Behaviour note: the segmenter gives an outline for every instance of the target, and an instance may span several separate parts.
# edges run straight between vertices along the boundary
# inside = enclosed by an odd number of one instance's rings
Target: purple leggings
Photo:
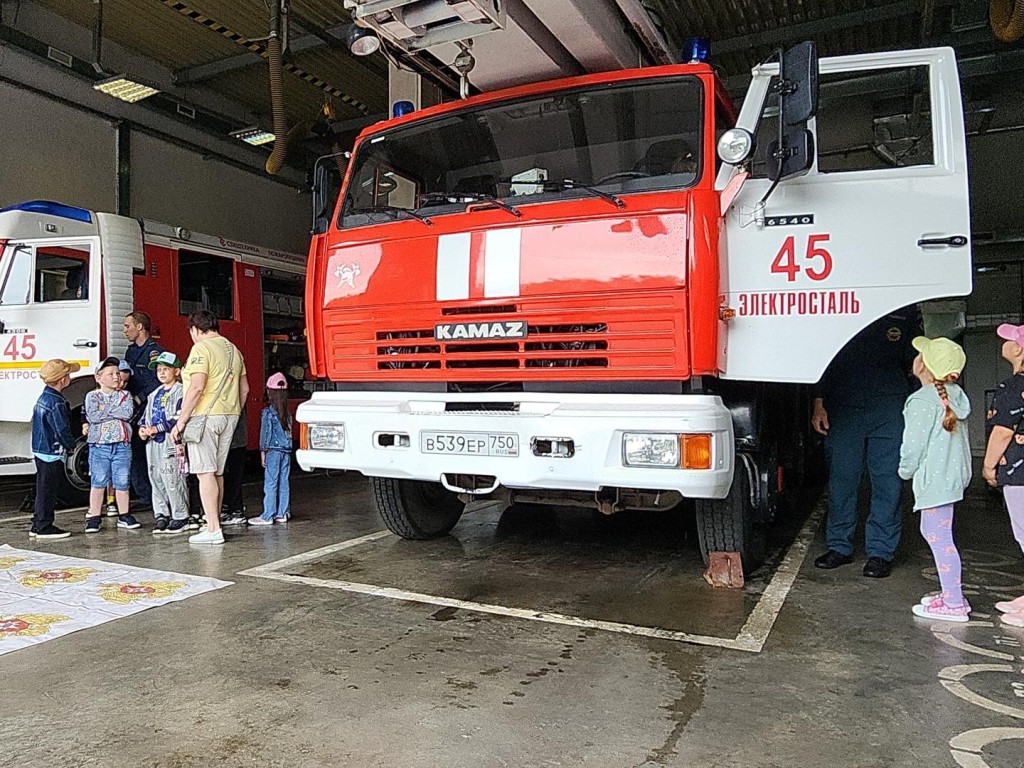
[[[961,577],[962,569],[960,556],[953,540],[952,529],[954,504],[948,504],[937,507],[921,510],[921,533],[931,549],[935,563],[942,591],[941,596],[944,603],[951,607],[958,607],[963,605]]]
[[[1002,490],[1010,518],[1011,525],[1014,537],[1024,554],[1024,486],[1004,486]]]

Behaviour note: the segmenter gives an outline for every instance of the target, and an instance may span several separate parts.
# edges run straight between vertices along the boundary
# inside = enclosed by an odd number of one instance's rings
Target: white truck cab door
[[[815,135],[816,159],[808,174],[779,183],[762,207],[758,205],[772,186],[764,171],[764,150],[777,131],[776,98],[767,92],[778,65],[757,67],[737,125],[756,133],[758,143],[751,174],[725,214],[721,245],[722,305],[736,314],[722,323],[718,363],[724,379],[816,383],[835,354],[863,327],[897,309],[930,299],[969,294],[972,282],[965,127],[954,50],[942,48],[821,59],[819,111],[810,126]],[[736,169],[723,165],[715,186],[723,190]]]
[[[3,395],[0,399],[0,421],[30,422],[34,403],[43,386],[38,377],[39,368],[47,359],[58,358],[78,362],[86,374],[95,368],[100,350],[101,275],[98,237],[78,237],[7,243],[0,265],[0,362],[0,379]]]

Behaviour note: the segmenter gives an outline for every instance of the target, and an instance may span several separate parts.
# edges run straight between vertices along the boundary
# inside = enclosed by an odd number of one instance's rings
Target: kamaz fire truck
[[[807,413],[804,384],[816,382],[839,349],[867,324],[909,304],[971,292],[965,129],[954,53],[946,48],[819,59],[807,42],[756,68],[739,114],[712,66],[701,62],[598,74],[527,85],[437,106],[372,126],[358,136],[334,211],[326,209],[323,172],[314,186],[315,224],[306,284],[308,346],[313,372],[338,383],[338,391],[316,394],[299,408],[301,467],[355,470],[370,478],[379,513],[391,531],[412,540],[445,534],[457,523],[467,501],[490,495],[510,503],[533,502],[590,506],[605,512],[673,508],[694,499],[702,553],[736,550],[749,570],[764,556],[764,525],[774,516],[788,471],[798,470]],[[826,122],[819,110],[819,92],[838,98],[843,113]]]
[[[37,372],[44,361],[58,356],[83,366],[64,394],[71,404],[73,432],[79,433],[85,394],[96,386],[92,371],[106,355],[123,356],[127,343],[121,327],[126,314],[138,309],[152,316],[152,333],[164,347],[184,358],[191,347],[186,316],[203,307],[219,316],[222,332],[243,351],[252,388],[247,416],[250,448],[258,448],[259,416],[264,366],[287,371],[290,362],[305,366],[301,288],[305,256],[192,232],[183,228],[45,201],[32,201],[0,209],[0,476],[34,473],[31,449],[31,420],[34,403],[43,386]],[[87,445],[82,437],[67,459],[60,496],[65,503],[83,503],[89,487]]]

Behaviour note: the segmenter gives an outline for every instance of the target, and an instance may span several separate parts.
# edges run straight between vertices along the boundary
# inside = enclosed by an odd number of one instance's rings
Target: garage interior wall
[[[207,234],[303,254],[309,250],[309,197],[295,188],[239,168],[195,150],[180,146],[135,130],[131,132],[131,217],[155,220]],[[0,187],[0,207],[32,199],[48,199],[93,210],[115,212],[117,205],[117,135],[112,121],[24,88],[0,81]]]

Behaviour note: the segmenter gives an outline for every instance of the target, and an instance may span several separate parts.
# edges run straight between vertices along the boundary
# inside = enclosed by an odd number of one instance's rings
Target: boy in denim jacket
[[[40,369],[40,376],[45,386],[34,407],[32,419],[32,448],[36,469],[36,488],[34,512],[29,537],[37,539],[61,539],[70,537],[71,533],[54,526],[54,511],[57,490],[67,453],[74,448],[75,438],[70,427],[69,405],[62,393],[71,383],[70,374],[79,370],[81,365],[60,359],[45,361]]]
[[[119,374],[119,360],[115,357],[107,357],[97,368],[95,378],[100,388],[87,394],[85,400],[85,414],[88,422],[89,464],[91,485],[90,506],[85,529],[86,534],[100,531],[102,506],[108,482],[113,484],[118,511],[118,528],[135,529],[142,527],[129,512],[129,482],[131,463],[131,421],[135,410],[132,395],[126,389],[122,389]]]

